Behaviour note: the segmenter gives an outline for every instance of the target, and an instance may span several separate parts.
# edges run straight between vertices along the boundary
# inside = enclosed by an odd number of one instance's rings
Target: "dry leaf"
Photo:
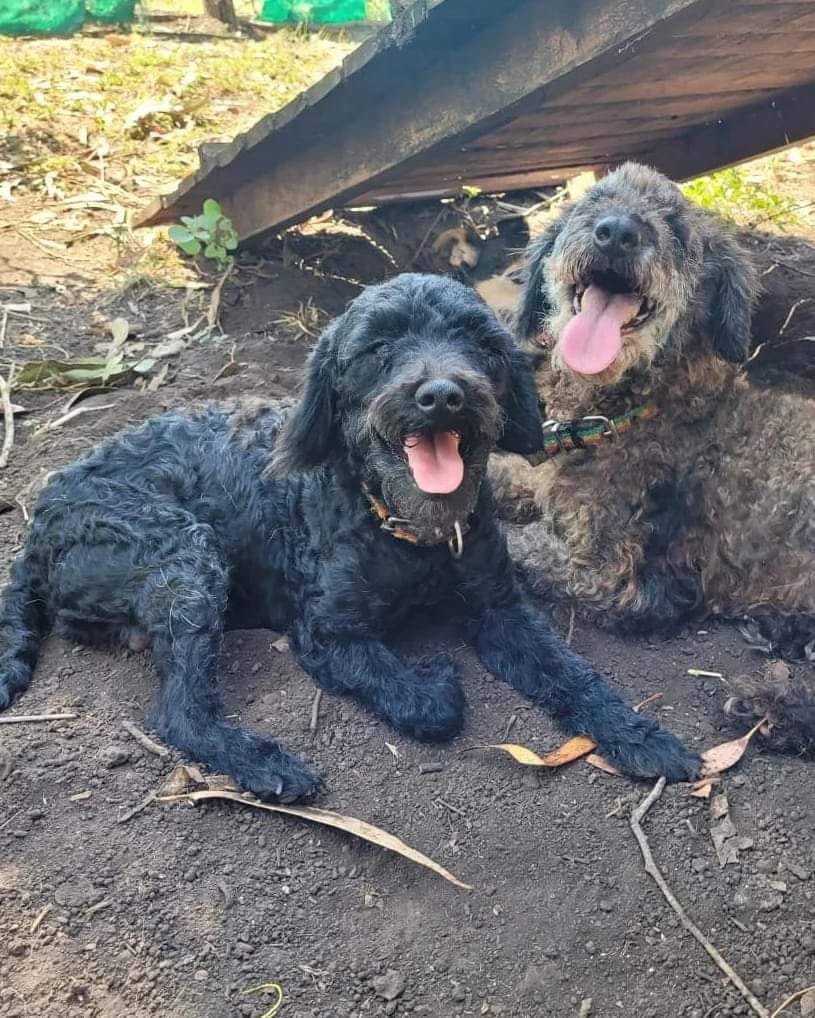
[[[711,780],[703,780],[693,785],[690,793],[692,797],[707,799],[711,796],[713,784]]]
[[[489,745],[483,748],[502,750],[510,755],[518,762],[526,766],[547,767],[554,768],[562,766],[584,756],[597,746],[592,740],[585,737],[579,736],[569,740],[560,747],[544,756],[540,756],[533,751],[523,746],[509,743]]]
[[[287,637],[284,636],[272,642],[271,646],[277,651],[281,653],[285,653],[289,651],[289,642]]]
[[[120,349],[128,338],[130,331],[130,327],[128,322],[125,318],[117,317],[110,322],[110,330],[112,334],[112,340],[109,348],[111,352]]]
[[[203,779],[198,768],[182,765],[174,770],[156,797],[158,801],[182,801],[197,802],[212,799],[226,799],[256,808],[298,817],[344,831],[378,846],[397,853],[410,860],[431,870],[456,886],[466,890],[472,890],[471,886],[464,883],[443,867],[428,857],[407,845],[395,836],[362,820],[315,807],[296,807],[263,802],[245,793],[234,790],[234,782],[226,776],[214,775]],[[168,794],[168,788],[188,788],[191,783],[210,786],[197,791]]]
[[[205,786],[207,783],[200,769],[192,765],[180,765],[175,767],[161,788],[155,793],[157,797],[169,797],[182,796],[197,787]]]
[[[701,774],[705,777],[716,775],[732,767],[742,758],[753,735],[769,720],[765,717],[760,720],[745,736],[713,747],[701,754],[703,765]]]
[[[590,753],[585,759],[588,764],[611,775],[619,776],[623,776],[622,772],[620,771],[598,754]]]

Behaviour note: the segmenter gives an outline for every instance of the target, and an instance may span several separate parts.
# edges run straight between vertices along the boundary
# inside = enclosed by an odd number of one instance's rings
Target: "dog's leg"
[[[379,641],[371,640],[317,637],[304,623],[291,633],[292,648],[300,664],[314,679],[318,686],[330,692],[351,695],[399,731],[421,740],[445,740],[460,732],[464,717],[464,697],[454,662],[444,655],[404,661]]]
[[[232,775],[242,787],[260,797],[290,801],[312,793],[318,781],[308,768],[282,749],[274,739],[228,724],[224,719],[220,685],[217,677],[227,596],[227,578],[216,549],[198,540],[195,547],[187,547],[174,559],[164,562],[147,580],[137,602],[136,618],[151,640],[154,661],[162,682],[157,706],[150,721],[162,737],[211,769]]]
[[[670,780],[689,780],[699,771],[699,757],[685,748],[677,738],[627,706],[590,665],[562,643],[553,632],[544,616],[524,598],[514,581],[505,544],[497,535],[478,552],[476,548],[462,591],[476,627],[476,644],[479,657],[487,668],[552,714],[568,734],[590,736],[598,745],[600,752],[623,771],[641,777],[664,775]]]

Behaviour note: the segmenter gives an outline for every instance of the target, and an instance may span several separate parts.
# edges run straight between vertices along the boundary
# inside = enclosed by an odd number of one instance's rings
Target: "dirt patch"
[[[270,730],[320,769],[328,787],[321,804],[370,820],[392,831],[476,887],[467,895],[409,863],[337,833],[225,804],[148,806],[123,824],[118,821],[160,784],[179,757],[155,757],[126,733],[123,719],[142,727],[155,684],[147,658],[80,649],[51,639],[19,712],[75,711],[77,721],[0,728],[0,1016],[119,1018],[138,1014],[193,1018],[264,1015],[276,1000],[273,993],[243,996],[245,990],[270,981],[283,987],[283,1018],[329,1018],[391,1014],[441,1016],[490,1015],[576,1018],[585,999],[593,999],[593,1014],[667,1018],[745,1015],[746,1007],[680,927],[644,873],[625,817],[645,789],[578,765],[541,776],[497,755],[463,750],[509,737],[541,751],[561,741],[546,717],[483,671],[457,631],[422,624],[404,639],[407,651],[447,648],[461,657],[470,709],[465,734],[449,746],[427,747],[400,737],[349,702],[324,695],[317,732],[309,732],[314,686],[266,631],[230,633],[223,662],[229,711],[247,724]],[[761,998],[774,1005],[815,977],[815,860],[810,829],[815,799],[810,763],[765,756],[757,746],[724,784],[738,833],[753,844],[724,869],[716,861],[709,805],[670,788],[647,820],[653,849],[679,899]],[[0,516],[0,544],[6,564],[19,544],[26,507],[45,472],[73,458],[116,429],[173,405],[242,394],[282,395],[294,391],[311,339],[294,325],[304,301],[335,315],[358,288],[269,261],[245,267],[224,297],[224,338],[197,341],[170,359],[173,369],[155,392],[126,389],[113,394],[114,407],[37,434],[60,411],[64,396],[29,393],[2,491],[14,508]],[[665,693],[654,708],[664,723],[701,749],[733,734],[719,723],[725,687],[719,680],[687,677],[688,666],[735,674],[763,667],[730,627],[690,633],[668,643],[625,642],[577,625],[574,644],[610,676],[630,702]],[[208,295],[155,289],[118,296],[73,289],[26,287],[39,322],[9,322],[7,351],[27,332],[72,354],[92,353],[116,314],[130,318],[147,352],[208,302]],[[236,373],[214,380],[234,354]]]

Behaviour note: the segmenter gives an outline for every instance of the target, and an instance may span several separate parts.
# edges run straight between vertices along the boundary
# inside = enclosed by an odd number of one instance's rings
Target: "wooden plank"
[[[761,35],[765,32],[784,26],[788,29],[811,30],[815,17],[810,2],[796,3],[770,1],[753,6],[744,4],[721,6],[696,25],[689,26],[677,34],[683,37],[713,37],[717,35],[725,37],[736,32]]]
[[[551,187],[563,184],[576,174],[585,171],[587,167],[544,167],[533,171],[516,173],[510,167],[500,174],[481,178],[480,185],[485,192],[495,193]],[[392,202],[421,201],[453,196],[460,193],[460,186],[457,182],[453,187],[447,187],[434,181],[434,185],[413,191],[403,189],[400,184],[395,191],[389,189],[386,183],[382,183],[378,188],[362,194],[357,201],[358,206],[387,204]],[[606,165],[599,165],[587,168],[601,174],[606,170]]]
[[[717,36],[712,38],[679,36],[674,39],[671,44],[660,48],[660,56],[667,61],[681,60],[687,57],[688,52],[692,50],[694,56],[706,59],[719,58],[725,59],[738,55],[749,59],[749,54],[759,46],[762,56],[771,55],[784,56],[790,53],[815,53],[815,19],[812,28],[795,32],[786,30],[775,32],[764,32],[759,42],[754,34],[746,33],[733,34],[725,37]]]
[[[204,197],[218,197],[244,239],[282,226],[371,190],[379,176],[413,159],[424,158],[438,146],[453,151],[470,136],[510,119],[530,100],[536,106],[541,85],[555,95],[592,75],[600,68],[616,66],[632,58],[645,42],[666,37],[710,9],[713,0],[555,0],[543,4],[536,0],[500,5],[482,3],[479,10],[492,9],[495,17],[488,29],[460,35],[457,48],[430,64],[420,52],[438,10],[457,11],[461,18],[474,7],[474,0],[448,0],[430,11],[409,45],[381,52],[369,60],[379,74],[389,73],[391,88],[372,101],[356,82],[368,73],[365,66],[318,100],[315,115],[307,95],[299,115],[269,135],[267,126],[242,139],[236,151],[219,153],[219,165],[208,175],[198,175],[177,199],[170,215],[167,201],[149,211],[148,221],[159,221],[199,207]],[[334,103],[351,106],[356,101],[355,116],[341,119],[335,115]],[[239,156],[240,167],[227,166],[227,160]],[[360,104],[364,97],[369,103],[361,114]],[[310,134],[317,120],[323,129]],[[418,60],[425,73],[415,73]]]
[[[640,156],[678,180],[684,180],[721,168],[734,165],[762,154],[767,154],[815,136],[815,85],[809,85],[753,107],[719,124],[690,131],[673,142],[656,146],[643,151]]]
[[[587,102],[585,93],[578,88],[575,92],[561,98],[535,112],[519,118],[505,129],[510,132],[515,124],[530,130],[543,123],[554,126],[572,124],[577,119],[589,125],[616,123],[631,119],[657,119],[664,120],[686,115],[693,116],[719,115],[724,110],[734,110],[754,104],[775,93],[769,89],[727,91],[698,94],[679,94],[672,97],[619,102],[597,101]],[[489,133],[488,137],[500,138],[505,128]]]
[[[760,72],[752,73],[747,62],[743,67],[736,70],[726,69],[721,71],[709,68],[703,76],[696,77],[691,73],[679,74],[658,79],[636,79],[632,81],[611,82],[599,78],[580,92],[583,102],[606,97],[610,92],[619,100],[636,101],[647,98],[667,98],[678,92],[691,92],[694,88],[716,94],[719,90],[750,87],[778,91],[802,85],[812,80],[812,62],[807,59],[796,60],[792,57],[782,62],[775,56],[775,66],[764,66]]]

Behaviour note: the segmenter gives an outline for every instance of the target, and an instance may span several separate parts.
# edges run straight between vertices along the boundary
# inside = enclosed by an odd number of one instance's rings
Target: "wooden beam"
[[[815,136],[815,85],[808,85],[740,111],[733,116],[677,136],[675,141],[660,144],[640,152],[637,158],[653,165],[679,182],[779,150],[791,144],[802,142]]]
[[[195,176],[175,194],[151,207],[139,222],[163,222],[199,208],[204,197],[217,197],[243,240],[280,228],[330,207],[342,205],[376,189],[379,180],[398,168],[408,171],[421,161],[455,152],[460,145],[592,77],[633,59],[642,47],[686,28],[714,6],[713,0],[511,0],[419,0],[394,24],[354,52],[344,66],[275,117],[268,117],[247,134],[214,155],[212,165]]]

